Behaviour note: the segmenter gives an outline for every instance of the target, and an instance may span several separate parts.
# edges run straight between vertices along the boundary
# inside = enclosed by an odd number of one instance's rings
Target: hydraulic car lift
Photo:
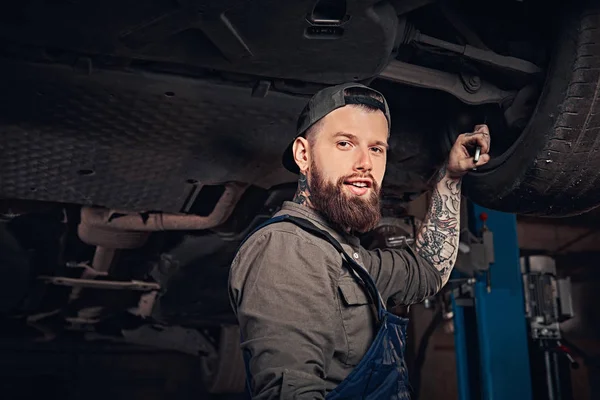
[[[453,313],[459,400],[489,400],[572,399],[568,366],[577,367],[568,349],[562,342],[558,323],[573,316],[570,300],[570,280],[557,279],[553,260],[548,257],[520,257],[517,236],[516,216],[485,209],[469,203],[469,229],[475,239],[463,247],[475,267],[472,277],[456,271],[453,278],[467,282],[454,289],[451,297]]]

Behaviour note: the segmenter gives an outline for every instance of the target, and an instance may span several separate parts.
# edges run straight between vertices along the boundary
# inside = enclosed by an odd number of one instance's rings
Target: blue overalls
[[[320,229],[308,220],[287,215],[281,215],[268,220],[254,230],[251,234],[268,225],[283,221],[291,222],[311,233],[328,241],[340,252],[353,276],[367,291],[373,303],[377,305],[377,315],[378,331],[369,349],[357,366],[337,387],[326,396],[327,400],[357,399],[376,400],[405,400],[410,398],[408,375],[404,359],[407,319],[388,312],[377,288],[369,273],[344,251],[340,243],[327,232]],[[248,390],[250,389],[250,379],[248,357],[245,353]]]

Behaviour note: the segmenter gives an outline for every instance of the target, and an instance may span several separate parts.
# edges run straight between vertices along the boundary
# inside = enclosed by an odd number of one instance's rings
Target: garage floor
[[[143,349],[96,346],[85,344],[74,344],[63,346],[42,343],[23,346],[3,344],[0,348],[0,398],[7,400],[24,400],[46,398],[50,399],[73,400],[85,399],[89,400],[104,399],[121,400],[196,399],[233,400],[242,399],[241,395],[210,395],[204,390],[200,376],[198,359],[189,355]]]

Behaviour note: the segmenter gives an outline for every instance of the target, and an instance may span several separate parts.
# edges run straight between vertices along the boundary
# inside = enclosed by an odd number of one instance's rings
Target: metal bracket
[[[139,291],[155,291],[160,290],[160,285],[156,283],[140,281],[112,281],[104,280],[84,279],[63,277],[41,276],[37,279],[39,279],[48,283],[61,286],[80,287],[98,289],[132,290]]]
[[[511,99],[516,95],[516,91],[505,91],[488,82],[482,81],[478,81],[479,89],[475,91],[466,89],[462,78],[458,75],[442,71],[394,60],[390,62],[386,68],[380,73],[380,77],[391,81],[421,88],[434,89],[443,91],[453,95],[463,102],[470,105],[493,104],[502,104]]]
[[[157,298],[159,292],[155,290],[149,292],[143,293],[140,297],[137,307],[130,308],[129,311],[131,314],[139,316],[143,318],[151,317],[153,308]]]
[[[485,230],[482,234],[482,241],[484,252],[485,262],[488,266],[495,262],[494,244],[494,239],[493,232],[489,230]]]
[[[543,72],[538,66],[528,61],[514,57],[504,56],[489,50],[482,50],[470,45],[459,45],[442,40],[423,34],[416,30],[412,39],[413,42],[419,43],[446,50],[479,63],[494,67],[498,69],[526,75],[534,75]]]
[[[385,239],[386,243],[386,247],[394,248],[399,247],[407,247],[411,246],[415,242],[413,238],[408,237],[404,236],[392,236],[394,237],[389,237]]]
[[[469,243],[459,242],[459,248],[461,253],[458,261],[469,266],[468,270],[472,272],[479,272],[488,271],[490,267],[495,261],[493,238],[493,233],[489,230],[487,230],[482,233],[481,239],[472,235],[469,239]]]
[[[473,307],[475,304],[474,298],[475,298],[473,286],[475,282],[475,278],[470,278],[466,279],[453,279],[448,282],[454,285],[452,292],[454,299],[455,305],[465,307]]]

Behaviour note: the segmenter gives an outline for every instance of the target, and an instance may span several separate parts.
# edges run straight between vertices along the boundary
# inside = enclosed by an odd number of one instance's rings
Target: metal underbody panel
[[[139,72],[93,71],[89,74],[63,66],[19,63],[2,61],[0,67],[0,104],[0,197],[42,200],[111,207],[132,210],[156,210],[180,212],[194,185],[233,181],[248,182],[265,187],[296,179],[281,167],[281,152],[294,135],[296,117],[306,100],[300,97],[272,92],[263,98],[252,96],[252,88],[227,85],[164,75],[158,76]]]
[[[140,60],[255,75],[331,84],[352,80],[369,79],[383,69],[388,61],[396,39],[397,18],[395,10],[389,2],[377,2],[373,0],[351,0],[340,2],[305,0],[298,1],[244,0],[145,0],[117,0],[97,1],[79,2],[17,2],[3,7],[0,19],[0,40],[11,46],[30,46],[47,49],[59,49],[77,54],[99,55],[130,60]]]
[[[165,74],[154,74],[138,70],[119,71],[0,59],[0,142],[0,198],[36,200],[99,206],[132,211],[183,212],[198,191],[198,186],[242,182],[268,189],[276,185],[296,182],[297,176],[286,171],[281,164],[281,152],[295,135],[297,116],[308,100],[308,96],[292,95],[268,87],[267,93],[246,84],[223,83],[217,80],[197,79]],[[440,121],[395,114],[390,145],[384,195],[396,196],[406,192],[419,192],[436,169],[437,156]],[[394,109],[394,98],[389,102]]]

